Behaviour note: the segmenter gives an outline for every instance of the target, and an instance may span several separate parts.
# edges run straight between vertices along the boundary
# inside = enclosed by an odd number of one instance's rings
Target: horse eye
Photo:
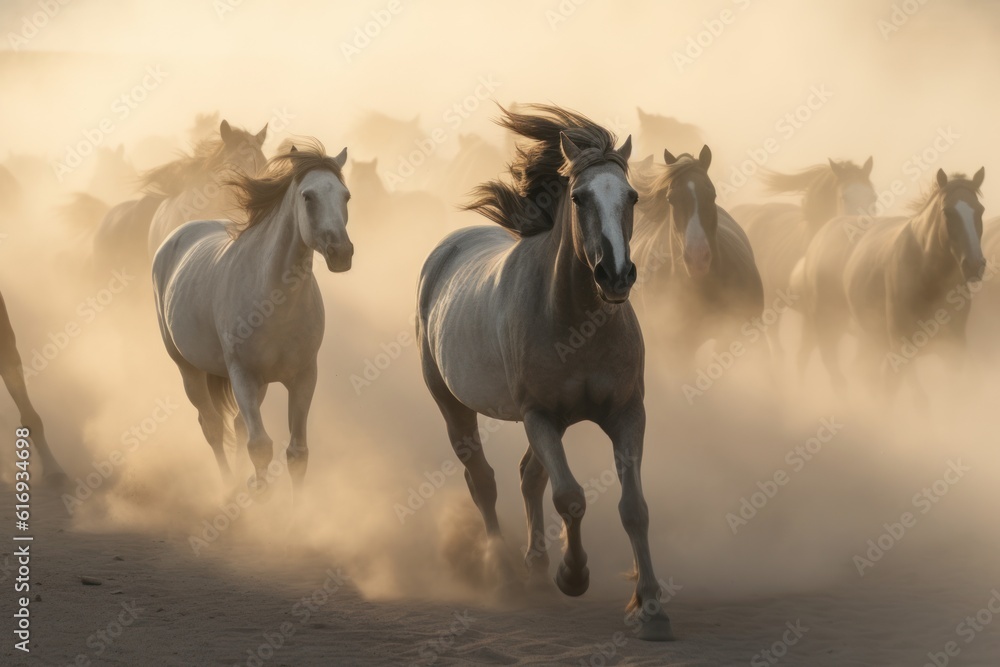
[[[306,191],[306,192],[301,193],[303,198],[306,202],[310,202],[313,200],[313,196],[311,192]]]
[[[638,193],[634,190],[630,190],[628,194],[629,199],[634,203],[639,201],[639,197]]]
[[[571,200],[574,204],[579,205],[580,205],[580,199],[578,195],[574,193],[574,194],[571,195]]]

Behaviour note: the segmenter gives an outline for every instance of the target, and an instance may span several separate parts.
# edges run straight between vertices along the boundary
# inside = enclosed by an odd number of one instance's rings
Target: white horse
[[[153,280],[160,331],[168,352],[180,370],[187,395],[199,412],[199,421],[225,479],[232,479],[223,448],[224,417],[233,416],[238,433],[247,437],[247,447],[256,472],[250,486],[262,492],[266,485],[266,469],[272,458],[272,441],[263,428],[260,409],[268,384],[280,381],[289,391],[290,442],[287,451],[288,469],[295,488],[299,488],[307,467],[307,418],[317,379],[317,355],[324,333],[324,306],[312,268],[313,251],[323,254],[330,272],[350,270],[354,248],[346,231],[349,194],[341,170],[346,160],[346,148],[335,158],[328,157],[318,143],[304,150],[292,149],[270,160],[261,178],[244,175],[232,182],[249,219],[243,225],[214,221],[189,222],[170,234],[153,259]]]

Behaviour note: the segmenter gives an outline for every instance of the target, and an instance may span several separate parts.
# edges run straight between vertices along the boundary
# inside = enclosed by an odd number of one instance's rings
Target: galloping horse
[[[913,350],[924,352],[931,342],[964,351],[969,305],[956,309],[953,294],[967,283],[981,280],[987,264],[981,249],[983,207],[977,196],[986,170],[980,169],[971,180],[957,174],[949,178],[942,169],[937,172],[936,185],[917,208],[913,218],[894,218],[840,217],[829,222],[813,239],[803,261],[802,299],[805,318],[801,364],[805,365],[815,340],[835,388],[843,388],[845,381],[838,364],[837,347],[849,320],[853,320],[861,335],[861,360],[870,371],[880,368],[887,391],[896,390],[901,376],[912,381]]]
[[[55,485],[65,484],[66,476],[51,451],[45,437],[43,422],[31,402],[27,392],[22,363],[16,345],[16,339],[2,294],[0,294],[0,375],[19,412],[21,423],[30,430],[29,439],[40,457],[46,481]]]
[[[714,339],[726,346],[739,335],[741,325],[760,315],[763,309],[763,288],[749,240],[735,220],[715,203],[716,193],[708,173],[712,155],[705,145],[697,159],[687,153],[676,157],[664,149],[665,168],[643,170],[634,178],[640,197],[637,207],[635,254],[644,270],[643,304],[654,308],[655,316],[647,318],[643,328],[663,336],[669,341],[668,348],[679,364],[690,364],[698,347],[707,340]]]
[[[205,221],[189,222],[173,232],[157,251],[153,263],[154,290],[161,334],[168,352],[180,370],[188,397],[199,411],[199,421],[225,479],[232,478],[223,448],[224,416],[233,417],[238,431],[246,432],[248,452],[257,472],[251,486],[262,492],[266,486],[266,471],[272,457],[272,441],[263,428],[260,409],[268,384],[280,381],[288,390],[291,439],[287,451],[289,473],[296,488],[301,484],[307,465],[307,418],[317,379],[317,355],[324,333],[324,306],[312,268],[313,251],[323,254],[330,272],[344,272],[351,268],[353,249],[346,230],[348,193],[341,171],[346,159],[346,148],[335,158],[328,157],[318,143],[304,150],[292,149],[271,159],[260,179],[244,174],[233,182],[248,218],[245,224]]]
[[[147,222],[140,214],[146,210],[140,204],[133,208],[130,219],[118,224],[142,226],[148,229],[147,249],[150,259],[170,232],[190,220],[224,218],[235,208],[230,189],[223,186],[223,182],[232,170],[255,174],[266,162],[261,149],[266,138],[267,126],[255,135],[240,129],[234,129],[224,119],[220,126],[220,139],[203,141],[197,145],[192,155],[183,157],[154,169],[144,177],[145,194],[163,198],[151,220]]]
[[[784,203],[746,204],[733,207],[733,215],[741,222],[751,242],[761,268],[765,294],[772,297],[779,290],[788,289],[790,275],[814,235],[828,221],[836,216],[847,215],[871,214],[870,207],[876,202],[876,194],[870,180],[873,161],[870,156],[861,168],[849,161],[837,162],[831,159],[827,165],[817,165],[794,174],[768,173],[762,178],[769,191],[776,194],[798,192],[804,193],[801,206]]]
[[[555,581],[564,594],[576,596],[586,592],[590,577],[580,529],[587,502],[583,490],[570,471],[561,439],[569,425],[586,420],[596,422],[611,438],[622,491],[619,511],[633,550],[639,580],[628,608],[639,613],[640,637],[651,640],[670,639],[670,623],[662,608],[648,542],[649,515],[639,480],[645,425],[642,333],[628,298],[637,273],[628,251],[637,194],[627,179],[631,137],[616,151],[614,135],[581,115],[553,106],[530,106],[531,113],[504,112],[499,124],[531,142],[519,148],[510,170],[513,184],[495,181],[481,185],[469,207],[501,226],[466,227],[446,237],[427,258],[419,278],[417,334],[424,379],[444,418],[452,446],[466,469],[465,477],[493,545],[502,538],[496,511],[497,488],[477,431],[477,413],[524,423],[530,446],[519,464],[530,542],[525,560],[531,575],[545,577],[548,569],[542,500],[550,476],[555,507],[563,519],[568,542]],[[566,342],[572,328],[593,321],[594,333],[583,346],[572,348]]]

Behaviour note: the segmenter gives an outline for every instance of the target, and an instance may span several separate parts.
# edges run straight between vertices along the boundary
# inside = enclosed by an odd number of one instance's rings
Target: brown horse
[[[783,289],[788,289],[791,273],[815,234],[827,222],[836,216],[872,213],[870,209],[876,200],[876,194],[870,180],[873,161],[870,156],[861,168],[851,162],[836,162],[830,159],[828,165],[813,166],[795,174],[769,173],[763,179],[769,191],[776,194],[798,192],[804,193],[800,207],[783,203],[771,203],[760,205],[741,205],[733,208],[733,215],[742,222],[760,263],[765,293],[770,296]]]
[[[28,428],[30,432],[29,439],[40,457],[46,481],[58,485],[65,483],[66,477],[51,451],[45,437],[43,422],[40,416],[33,406],[27,392],[22,363],[16,345],[15,335],[2,294],[0,294],[0,374],[19,412],[22,425]]]
[[[802,274],[802,299],[805,318],[800,366],[804,366],[815,344],[836,388],[842,389],[846,383],[838,364],[837,347],[851,320],[861,335],[862,367],[872,373],[879,368],[887,390],[894,393],[902,376],[913,382],[912,359],[930,347],[964,353],[966,324],[970,307],[955,308],[954,294],[968,283],[981,280],[987,265],[981,247],[983,207],[978,196],[986,171],[981,168],[972,179],[938,170],[935,187],[916,209],[914,217],[878,219],[847,217],[833,219],[816,234],[805,255]]]
[[[446,422],[450,443],[464,465],[467,484],[493,546],[503,539],[496,510],[497,486],[478,433],[477,413],[523,423],[530,445],[521,462],[521,488],[527,514],[529,546],[524,560],[533,576],[547,577],[548,559],[542,503],[546,486],[551,478],[553,502],[565,526],[566,544],[555,582],[563,593],[577,597],[589,588],[589,571],[580,528],[588,501],[570,469],[562,441],[568,426],[583,421],[594,421],[611,439],[621,486],[620,517],[632,547],[638,579],[629,609],[639,615],[639,638],[650,640],[671,639],[670,623],[663,610],[649,546],[649,513],[639,480],[645,429],[644,388],[644,350],[641,330],[628,299],[637,275],[629,250],[636,193],[627,180],[631,138],[616,150],[613,134],[583,116],[557,107],[539,106],[524,114],[505,111],[500,123],[531,142],[519,148],[510,169],[512,182],[492,181],[481,187],[471,207],[499,225],[467,227],[447,236],[429,256],[419,277],[417,337],[424,379]],[[572,328],[599,321],[586,345],[570,350],[564,341]]]
[[[648,166],[633,179],[640,194],[637,210],[635,252],[639,266],[644,267],[643,303],[658,315],[644,320],[646,330],[671,341],[668,346],[679,364],[690,364],[698,347],[711,338],[726,346],[738,336],[742,325],[762,314],[764,298],[761,279],[748,238],[736,221],[724,210],[716,205],[716,191],[708,174],[712,153],[705,145],[697,159],[687,153],[676,157],[664,149],[665,168]]]

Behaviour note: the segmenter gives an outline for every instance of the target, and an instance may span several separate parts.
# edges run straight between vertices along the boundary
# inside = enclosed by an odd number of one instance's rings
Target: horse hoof
[[[638,638],[645,641],[674,641],[675,637],[672,631],[671,623],[666,614],[660,614],[643,620],[640,625],[638,633]]]
[[[247,486],[252,495],[255,500],[265,501],[269,498],[271,490],[270,485],[265,481],[267,480],[260,479],[255,475],[251,475],[247,482]]]
[[[568,596],[575,597],[582,595],[589,589],[589,568],[585,565],[578,571],[574,573],[564,563],[560,563],[555,579],[556,584],[562,593]]]

